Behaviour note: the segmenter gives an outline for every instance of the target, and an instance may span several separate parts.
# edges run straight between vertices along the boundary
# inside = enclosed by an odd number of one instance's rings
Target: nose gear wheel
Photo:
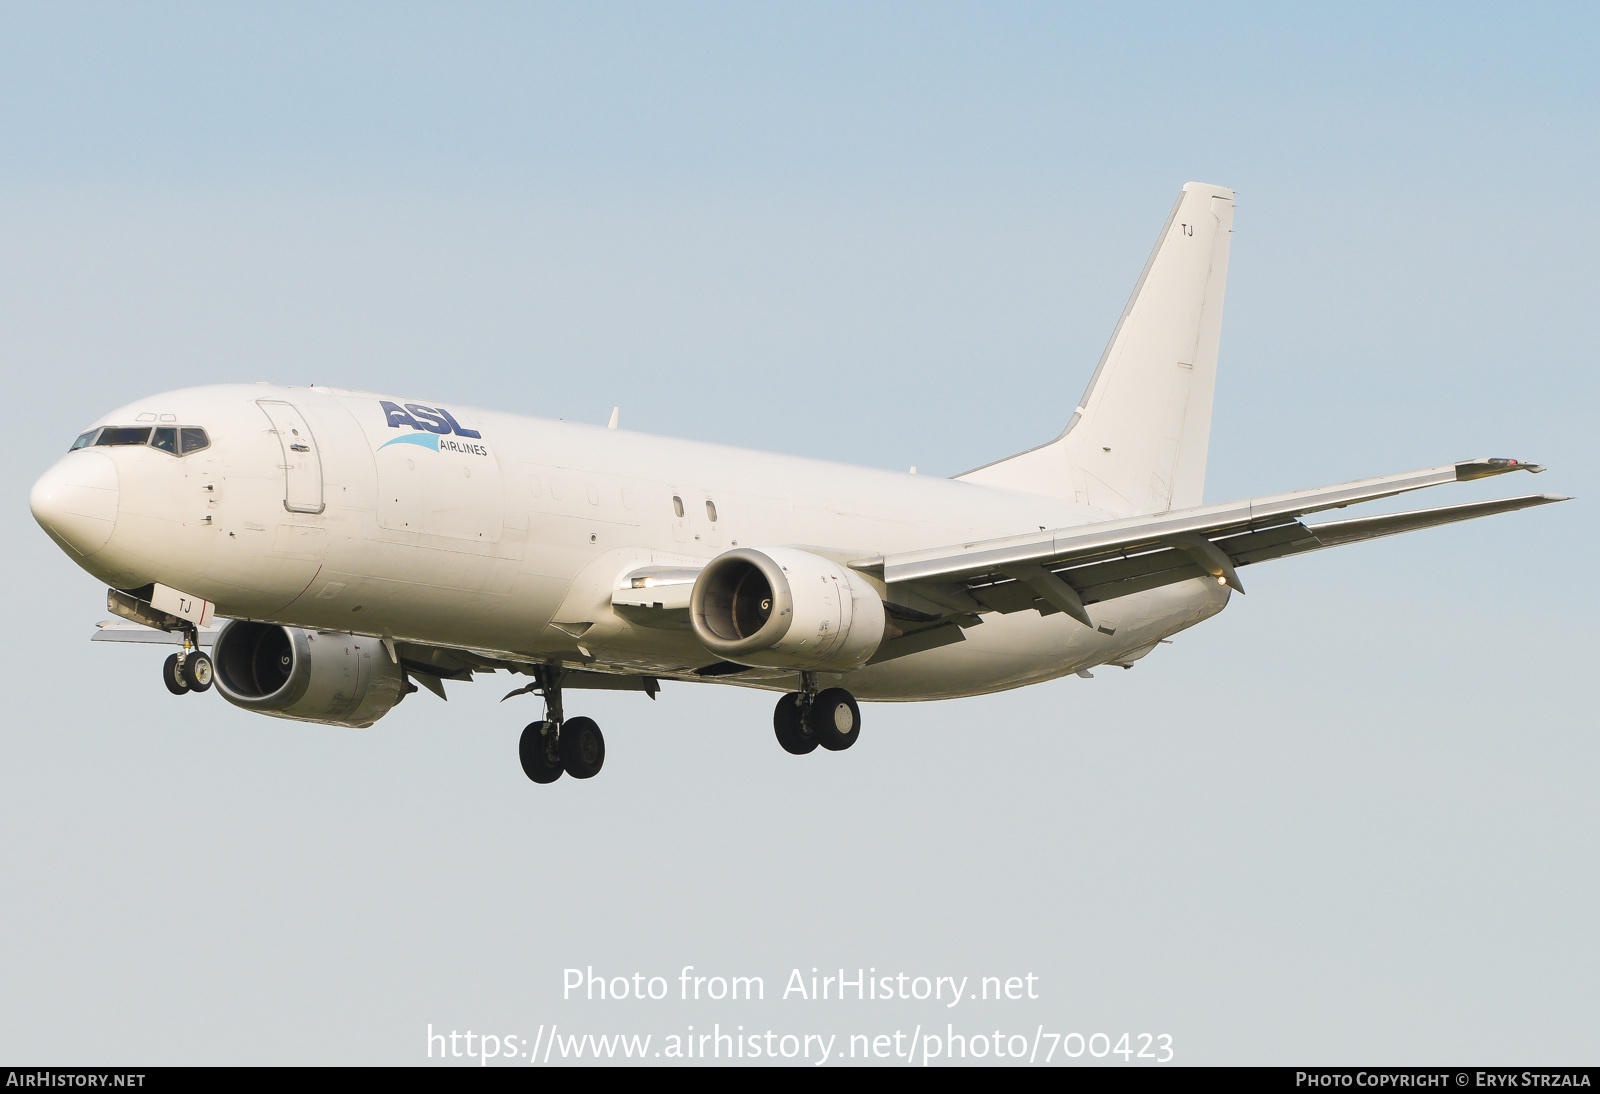
[[[190,685],[184,677],[180,654],[174,653],[167,658],[162,669],[163,681],[169,692],[175,695],[184,695],[190,690]]]

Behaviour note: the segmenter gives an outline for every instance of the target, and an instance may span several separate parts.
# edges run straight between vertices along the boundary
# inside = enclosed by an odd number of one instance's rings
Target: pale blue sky
[[[10,6],[0,9],[0,355],[17,410],[4,533],[14,592],[1,662],[12,704],[0,754],[0,1058],[44,1062],[413,1061],[426,1023],[530,1034],[542,1022],[659,1034],[714,1021],[806,1031],[879,1032],[939,1019],[922,1011],[562,1007],[559,970],[570,963],[669,974],[685,963],[782,979],[793,965],[1041,975],[1044,1001],[983,1019],[1003,1027],[1169,1031],[1187,1062],[1593,1062],[1600,1029],[1593,582],[1596,468],[1600,16],[1590,7],[1151,6],[1119,13],[1048,6]],[[627,427],[948,475],[1054,435],[1072,409],[1179,186],[1193,178],[1239,190],[1207,494],[1211,501],[1495,454],[1548,462],[1540,479],[1469,486],[1444,501],[1533,489],[1580,495],[1579,502],[1250,569],[1247,598],[1138,665],[982,700],[867,709],[862,743],[849,754],[794,761],[775,746],[766,696],[710,687],[580,700],[608,731],[608,770],[589,785],[531,786],[514,762],[515,732],[535,714],[490,680],[409,701],[365,734],[292,726],[161,689],[153,651],[87,645],[105,593],[52,546],[26,514],[26,489],[87,421],[141,393],[220,379],[332,383],[601,422],[618,403]]]

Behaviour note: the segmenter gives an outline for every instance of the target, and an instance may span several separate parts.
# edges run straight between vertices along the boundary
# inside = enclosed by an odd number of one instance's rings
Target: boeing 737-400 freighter
[[[982,694],[1137,661],[1170,636],[1222,611],[1247,564],[1566,499],[1540,494],[1308,524],[1308,515],[1426,487],[1541,467],[1508,459],[1477,459],[1322,488],[1209,505],[1201,503],[1235,194],[1221,186],[1184,186],[1082,398],[1056,440],[950,479],[894,473],[425,401],[324,387],[204,386],[144,398],[102,417],[31,489],[34,517],[75,563],[111,588],[98,639],[172,642],[164,682],[176,695],[216,688],[230,704],[269,715],[346,727],[369,727],[409,694],[501,670],[524,676],[547,710],[520,735],[520,763],[534,782],[593,777],[605,761],[604,737],[591,718],[565,716],[567,691],[600,687],[656,694],[661,680],[729,683],[781,692],[773,722],[779,744],[792,754],[851,748],[861,731],[858,701],[916,701]]]

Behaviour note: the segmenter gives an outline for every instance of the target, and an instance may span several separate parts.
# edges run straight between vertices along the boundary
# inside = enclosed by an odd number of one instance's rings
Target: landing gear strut
[[[524,772],[531,781],[543,784],[555,782],[564,773],[579,779],[588,779],[599,773],[606,757],[604,739],[599,727],[591,718],[579,717],[565,720],[562,702],[561,668],[543,666],[535,670],[535,684],[525,690],[537,691],[546,701],[546,718],[525,726],[519,742],[519,757]]]
[[[170,693],[180,695],[191,691],[204,692],[212,686],[214,671],[210,657],[198,649],[198,632],[192,625],[185,627],[183,633],[184,639],[182,652],[169,656],[163,667],[163,680]]]
[[[779,700],[774,715],[775,735],[785,751],[797,755],[807,754],[820,745],[831,751],[841,751],[852,746],[860,734],[859,706],[849,692],[841,688],[817,689],[816,674],[804,671],[801,675],[801,691],[787,694]]]

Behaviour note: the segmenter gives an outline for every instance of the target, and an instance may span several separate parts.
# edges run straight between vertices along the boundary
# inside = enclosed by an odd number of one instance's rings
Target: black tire
[[[554,732],[554,727],[550,722],[533,722],[526,726],[519,739],[519,758],[525,774],[533,782],[543,784],[552,783],[562,776],[564,769],[558,758],[552,762],[547,745],[549,734]]]
[[[859,737],[861,721],[858,705],[851,694],[840,687],[822,690],[815,698],[806,714],[806,721],[821,746],[831,751],[842,751],[851,747]]]
[[[599,727],[593,720],[585,717],[567,719],[561,727],[560,742],[563,766],[568,774],[575,779],[588,779],[599,773],[604,763],[605,753],[604,739]]]
[[[183,678],[189,689],[197,693],[203,693],[212,687],[214,676],[214,668],[211,658],[205,654],[197,651],[189,654],[185,659],[183,669]]]
[[[817,736],[806,728],[798,706],[799,693],[788,693],[778,701],[774,714],[774,730],[778,741],[785,751],[794,755],[804,755],[814,751],[818,744]]]
[[[162,672],[164,682],[169,692],[175,695],[184,695],[190,690],[188,682],[184,678],[179,665],[179,655],[175,653],[169,656],[164,664]]]

